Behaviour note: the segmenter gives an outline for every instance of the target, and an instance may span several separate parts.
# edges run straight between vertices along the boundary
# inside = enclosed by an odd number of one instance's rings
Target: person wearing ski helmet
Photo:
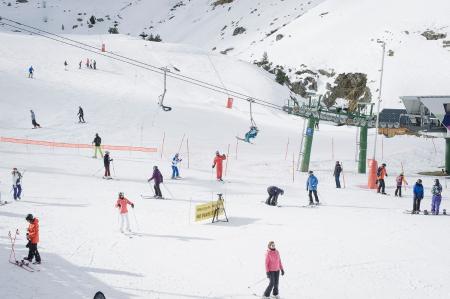
[[[223,181],[222,177],[223,167],[223,161],[226,160],[226,155],[224,154],[220,155],[219,151],[216,151],[216,155],[213,161],[213,163],[212,168],[216,168],[216,177],[218,181]]]
[[[172,160],[172,179],[180,178],[179,173],[178,164],[183,160],[179,158],[179,155],[180,154],[176,153]]]
[[[275,186],[269,186],[267,189],[269,196],[266,201],[265,203],[268,205],[276,206],[277,204],[277,200],[279,195],[283,195],[284,194],[284,190],[279,188]]]
[[[415,214],[419,214],[420,210],[420,203],[424,196],[424,190],[421,179],[418,179],[414,186],[413,191],[413,196],[414,194],[413,201],[413,208],[412,213]]]
[[[103,153],[101,149],[101,137],[100,137],[97,132],[94,139],[92,142],[93,145],[94,143],[94,154],[93,158],[97,158],[97,153],[98,151],[103,159]]]
[[[22,175],[14,166],[12,173],[12,178],[13,196],[14,200],[20,200],[21,198],[22,187],[21,184]]]
[[[160,184],[163,183],[163,177],[157,166],[154,166],[153,168],[153,172],[152,177],[148,179],[148,182],[154,180],[154,184],[155,198],[163,199],[162,193],[160,188]]]
[[[123,192],[119,192],[119,195],[115,206],[119,209],[120,217],[121,221],[120,226],[120,230],[123,234],[124,230],[124,225],[126,229],[129,233],[131,231],[130,226],[130,224],[128,214],[128,210],[127,205],[130,205],[134,210],[134,203],[125,198]]]
[[[110,158],[110,153],[109,151],[105,151],[105,154],[103,158],[104,163],[105,173],[103,178],[108,179],[112,178],[111,177],[110,170],[110,163],[114,160]]]
[[[306,190],[310,193],[308,194],[309,198],[309,204],[312,205],[314,204],[312,195],[314,194],[316,205],[319,205],[319,200],[317,190],[318,184],[318,180],[316,176],[314,175],[313,171],[309,171],[309,175],[306,184]]]
[[[266,299],[270,298],[270,293],[272,292],[274,297],[278,299],[280,298],[278,294],[279,294],[279,277],[281,271],[281,275],[284,275],[285,273],[278,250],[275,247],[274,241],[270,241],[268,244],[268,249],[266,253],[265,263],[266,275],[269,280],[269,284],[266,289],[262,298]]]
[[[382,163],[382,167],[381,165],[377,170],[377,174],[378,188],[377,193],[381,193],[380,192],[385,195],[386,195],[385,188],[385,177],[389,176],[388,175],[386,169],[386,164],[384,163]]]
[[[435,215],[438,215],[439,213],[440,204],[442,199],[442,194],[441,196],[442,190],[442,186],[439,181],[439,179],[435,179],[434,182],[434,184],[431,191],[432,193],[432,198],[431,213]]]
[[[27,231],[27,238],[28,242],[27,246],[29,250],[28,256],[23,259],[32,262],[33,258],[35,258],[35,264],[41,264],[41,258],[37,248],[39,240],[39,220],[32,215],[33,214],[28,214],[25,219],[29,224]]]

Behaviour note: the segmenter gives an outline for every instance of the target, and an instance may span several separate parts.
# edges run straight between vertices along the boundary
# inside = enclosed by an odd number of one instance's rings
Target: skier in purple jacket
[[[153,168],[153,172],[152,177],[148,179],[148,183],[149,182],[154,179],[154,182],[155,198],[163,199],[162,194],[160,188],[160,184],[163,183],[163,177],[157,166],[154,166]]]

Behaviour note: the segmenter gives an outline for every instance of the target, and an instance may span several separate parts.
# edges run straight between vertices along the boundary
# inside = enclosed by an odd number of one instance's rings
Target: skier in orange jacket
[[[213,162],[212,168],[216,168],[214,167],[217,166],[216,171],[216,176],[218,181],[223,181],[222,179],[223,161],[224,160],[226,160],[226,155],[224,154],[220,155],[219,151],[216,151],[216,155]]]

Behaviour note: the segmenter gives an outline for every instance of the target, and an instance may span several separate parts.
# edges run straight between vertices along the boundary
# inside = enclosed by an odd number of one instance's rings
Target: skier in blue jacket
[[[414,196],[413,209],[412,214],[419,214],[420,210],[420,203],[424,196],[424,190],[421,179],[418,179],[413,189]]]
[[[172,179],[180,178],[179,174],[178,163],[179,163],[183,160],[179,158],[179,154],[177,153],[176,153],[172,160]]]
[[[33,78],[34,70],[34,69],[31,65],[28,70],[29,74],[28,73],[28,78]]]
[[[317,205],[319,204],[319,200],[317,192],[318,181],[317,177],[313,174],[313,171],[309,171],[309,176],[306,182],[306,190],[309,191],[309,204],[312,205],[314,204],[312,194],[314,194],[314,196],[316,204]]]
[[[258,133],[258,130],[256,126],[251,126],[249,132],[248,131],[245,135],[245,141],[249,143],[250,143],[250,139],[252,138],[252,139],[256,137]]]

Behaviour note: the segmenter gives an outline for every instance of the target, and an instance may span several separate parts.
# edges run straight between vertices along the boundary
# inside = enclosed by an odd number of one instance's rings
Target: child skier
[[[213,161],[212,169],[213,167],[214,169],[217,165],[216,172],[216,177],[218,181],[223,181],[222,176],[223,164],[223,160],[226,160],[226,155],[224,154],[220,155],[219,151],[216,151],[216,155]]]
[[[278,289],[280,272],[281,270],[281,275],[284,275],[284,270],[278,250],[276,250],[274,241],[270,241],[268,245],[268,249],[266,255],[265,261],[265,265],[267,277],[270,281],[263,295],[263,299],[270,299],[270,294],[273,289],[273,296],[277,299],[279,299],[279,291]]]
[[[111,179],[110,168],[110,163],[114,160],[110,158],[109,151],[105,151],[105,154],[103,158],[104,162],[105,173],[103,178],[106,179]]]
[[[155,198],[161,199],[163,198],[162,195],[160,187],[160,184],[163,183],[163,177],[157,166],[154,166],[153,168],[153,172],[152,177],[148,179],[148,183],[149,182],[152,180],[154,180],[154,184]]]
[[[312,205],[314,204],[312,194],[314,194],[316,205],[319,205],[319,200],[317,192],[318,181],[317,177],[313,174],[313,171],[309,171],[309,176],[306,183],[306,190],[309,191],[309,204]]]
[[[413,205],[413,209],[412,214],[419,214],[420,210],[420,203],[424,196],[424,190],[421,179],[418,179],[413,189],[414,196],[413,201],[414,199]]]
[[[30,110],[32,123],[34,129],[37,128],[41,128],[40,124],[38,123],[37,123],[35,114],[33,110]]]
[[[93,158],[97,158],[97,151],[99,152],[102,158],[103,158],[103,153],[101,149],[101,139],[97,132],[95,136],[95,137],[92,143],[93,145],[94,143],[94,154]]]
[[[277,200],[279,195],[283,195],[285,191],[275,186],[271,186],[267,188],[267,193],[268,191],[269,196],[265,203],[268,205],[276,206],[277,204]]]
[[[125,225],[127,232],[131,232],[129,220],[128,213],[127,205],[131,205],[131,206],[134,210],[134,203],[125,198],[123,192],[119,192],[119,197],[117,201],[115,206],[119,209],[120,217],[121,220],[120,229],[121,232],[124,233],[124,225]]]
[[[22,174],[16,169],[18,168],[13,168],[12,174],[13,192],[14,192],[13,196],[14,200],[19,200],[21,199],[21,195],[22,189],[21,184]]]
[[[435,215],[438,215],[439,213],[439,209],[442,197],[441,195],[442,191],[442,186],[437,178],[436,180],[435,178],[435,182],[432,188],[432,198],[431,213]]]
[[[25,257],[24,260],[26,260],[30,262],[32,262],[32,261],[35,256],[35,260],[34,264],[41,264],[41,258],[37,247],[39,240],[39,221],[36,217],[35,219],[32,214],[27,214],[26,219],[29,224],[29,226],[27,232],[27,238],[28,242],[27,246],[29,249],[28,257]]]
[[[68,69],[68,65],[67,61],[64,61],[64,68],[66,72]]]
[[[177,153],[176,153],[172,160],[172,179],[180,178],[179,174],[179,170],[177,165],[183,160],[179,158],[179,154]]]
[[[402,186],[404,182],[406,186],[408,184],[405,178],[403,173],[399,173],[401,174],[396,178],[396,187],[395,196],[403,197],[402,196]]]

